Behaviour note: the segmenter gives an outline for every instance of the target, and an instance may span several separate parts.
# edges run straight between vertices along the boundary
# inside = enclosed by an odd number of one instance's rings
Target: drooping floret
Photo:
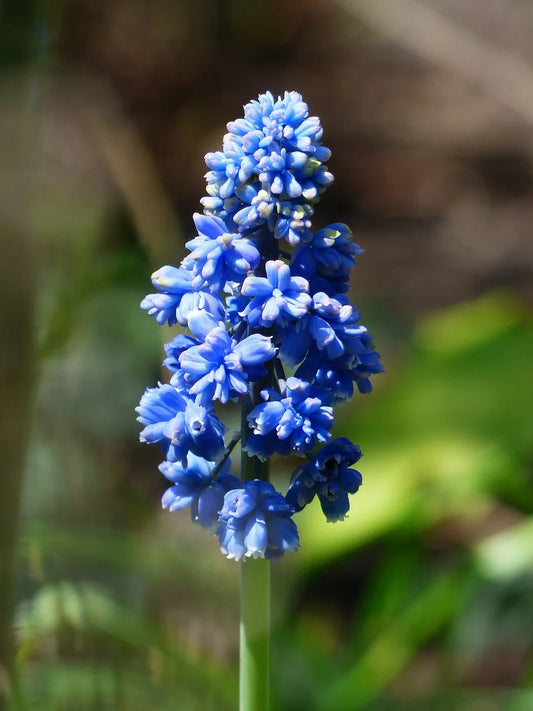
[[[170,327],[178,323],[186,327],[188,313],[193,310],[201,309],[218,318],[224,318],[224,306],[220,296],[203,287],[197,288],[193,286],[193,273],[182,265],[178,268],[170,266],[165,266],[152,274],[152,283],[161,293],[147,295],[141,302],[141,308],[147,310],[150,316],[154,316],[160,325],[167,323]]]
[[[187,393],[181,392],[169,384],[160,384],[155,388],[148,388],[142,397],[139,405],[136,409],[139,414],[138,421],[145,425],[140,435],[141,442],[160,442],[168,460],[172,462],[180,461],[183,467],[187,467],[187,454],[191,452],[215,461],[224,449],[224,427],[212,410],[197,404]]]
[[[224,504],[220,512],[220,525],[217,531],[222,553],[231,559],[254,558],[278,559],[286,552],[295,552],[299,546],[299,539],[296,526],[291,517],[294,512],[293,506],[267,482],[259,480],[244,481],[242,488],[228,491],[224,498]]]
[[[260,334],[253,334],[239,341],[233,338],[228,334],[224,325],[217,322],[204,312],[196,311],[189,314],[189,327],[193,334],[202,342],[183,351],[179,357],[179,367],[171,382],[183,384],[188,390],[189,394],[195,396],[198,402],[207,406],[216,400],[225,403],[248,392],[250,383],[258,380],[267,373],[264,364],[275,356],[276,351],[271,338]]]
[[[311,458],[308,464],[297,469],[293,474],[286,498],[298,511],[311,502],[316,494],[319,498],[322,509],[328,521],[333,522],[344,519],[349,509],[349,503],[348,494],[354,494],[359,488],[362,482],[362,477],[359,471],[349,468],[361,458],[361,449],[346,438],[340,437],[328,443],[315,455]]]
[[[289,377],[286,381],[280,380],[280,393],[271,388],[263,390],[261,395],[265,402],[256,406],[248,416],[248,421],[253,431],[249,436],[246,443],[246,450],[250,455],[265,459],[276,453],[287,455],[291,453],[301,454],[311,451],[318,442],[325,442],[331,437],[329,431],[333,422],[333,410],[330,404],[331,398],[328,392],[295,377]]]
[[[216,463],[189,452],[187,456],[187,465],[185,469],[180,462],[165,461],[158,467],[162,473],[173,485],[164,492],[162,499],[162,507],[176,512],[190,506],[192,522],[197,523],[210,532],[214,533],[219,526],[218,515],[223,505],[226,492],[240,486],[240,479],[229,471],[232,460],[228,457],[218,472]]]

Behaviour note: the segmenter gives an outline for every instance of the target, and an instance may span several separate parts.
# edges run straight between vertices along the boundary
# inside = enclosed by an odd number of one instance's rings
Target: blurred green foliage
[[[338,429],[362,444],[364,484],[345,523],[325,524],[316,505],[299,515],[302,550],[276,568],[277,603],[274,648],[274,709],[304,710],[488,709],[522,711],[530,708],[532,603],[533,499],[531,491],[531,423],[527,416],[533,385],[527,376],[533,341],[531,317],[509,294],[497,292],[428,317],[418,326],[399,364],[373,394],[341,409]],[[220,557],[212,540],[191,527],[187,515],[158,514],[154,487],[145,488],[145,479],[158,480],[154,462],[137,460],[128,476],[137,497],[109,488],[102,479],[115,476],[93,445],[134,449],[135,427],[130,409],[152,362],[158,357],[157,328],[137,315],[134,291],[126,279],[93,294],[84,302],[81,335],[49,361],[43,373],[41,400],[49,429],[63,406],[71,413],[69,426],[50,440],[36,432],[27,485],[26,520],[21,541],[22,587],[16,620],[22,695],[19,708],[66,709],[144,709],[148,703],[162,709],[235,708],[238,567]],[[498,674],[514,680],[513,688],[501,689]],[[82,465],[81,478],[68,467]],[[66,439],[72,451],[64,462]],[[42,485],[33,491],[37,474]]]

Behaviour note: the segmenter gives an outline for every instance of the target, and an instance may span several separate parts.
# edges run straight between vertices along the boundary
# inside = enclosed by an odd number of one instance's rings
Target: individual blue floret
[[[242,294],[251,298],[249,303],[241,314],[253,328],[260,327],[270,327],[276,322],[282,325],[292,319],[301,318],[310,308],[312,300],[308,292],[308,284],[306,280],[300,277],[292,277],[289,266],[281,260],[271,260],[266,263],[266,277],[251,276],[246,278],[241,289]]]
[[[256,406],[248,416],[248,421],[253,431],[246,441],[245,449],[250,456],[256,456],[262,459],[266,459],[276,452],[283,455],[292,453],[301,454],[311,451],[318,442],[326,442],[331,436],[329,432],[333,422],[333,411],[331,405],[331,395],[326,391],[295,377],[289,377],[286,381],[280,380],[280,393],[270,387],[260,393],[265,402]]]
[[[163,365],[172,373],[176,372],[179,368],[179,357],[183,351],[200,343],[196,338],[193,338],[184,334],[180,334],[164,345],[165,352],[167,357],[163,361]]]
[[[206,286],[216,290],[221,290],[227,281],[242,282],[246,274],[257,266],[260,260],[260,255],[258,249],[249,239],[238,233],[229,233],[225,224],[220,218],[195,213],[193,217],[198,233],[197,237],[187,242],[186,246],[192,252],[183,260],[183,266],[190,270],[193,276],[191,283],[192,288],[200,288]]]
[[[180,461],[183,467],[187,467],[187,455],[189,451],[214,461],[224,451],[224,427],[212,410],[201,406],[186,394],[182,394],[170,384],[160,384],[155,388],[147,388],[136,410],[139,414],[138,421],[145,425],[140,434],[140,440],[147,443],[160,442],[169,461]]]
[[[342,295],[337,295],[338,298],[331,298],[323,292],[313,294],[313,303],[309,312],[300,320],[278,328],[278,338],[281,342],[280,355],[288,365],[293,366],[301,362],[309,349],[314,345],[320,350],[325,350],[328,359],[332,360],[346,353],[357,353],[361,351],[361,336],[366,333],[366,328],[358,324],[359,316],[353,305]]]
[[[208,460],[189,452],[187,456],[187,465],[185,469],[180,463],[165,461],[159,467],[161,473],[174,484],[164,492],[162,499],[162,507],[173,511],[181,510],[190,506],[192,520],[214,534],[219,525],[218,514],[223,505],[225,492],[240,487],[240,478],[228,472],[232,462],[228,457],[218,472],[214,474],[217,468],[216,463]]]
[[[267,373],[264,364],[276,355],[276,349],[272,344],[272,338],[259,334],[253,334],[239,341],[233,338],[227,333],[224,325],[218,323],[204,312],[196,311],[189,314],[189,328],[201,343],[183,351],[179,358],[179,367],[172,381],[182,383],[188,390],[189,394],[196,397],[198,402],[207,406],[215,400],[225,403],[229,400],[246,394],[249,389],[249,382],[255,382]]]
[[[278,559],[286,552],[295,552],[299,546],[297,527],[291,517],[295,510],[270,483],[257,480],[243,482],[242,487],[226,492],[224,499],[224,504],[219,514],[220,525],[217,531],[221,550],[228,558],[238,560],[251,557],[256,558]]]
[[[204,309],[217,318],[224,319],[224,305],[220,297],[206,289],[197,289],[192,286],[193,276],[191,271],[183,267],[164,266],[152,274],[152,283],[161,293],[147,295],[141,302],[141,308],[147,310],[149,315],[155,317],[160,326],[166,322],[170,326],[177,324],[187,325],[187,317],[189,312],[195,309]]]
[[[342,223],[334,223],[316,232],[311,241],[297,249],[293,257],[293,263],[308,263],[310,268],[311,261],[315,262],[320,274],[324,276],[341,274],[348,275],[356,262],[355,258],[364,251],[352,240],[352,233],[349,227]]]
[[[359,347],[356,353],[346,353],[336,359],[329,359],[326,352],[313,346],[295,372],[295,376],[317,385],[330,392],[334,403],[352,398],[354,390],[354,382],[360,393],[368,393],[373,389],[369,377],[384,371],[379,355],[374,349],[371,335],[366,331],[359,336]]]
[[[362,482],[362,477],[359,471],[349,468],[359,460],[362,455],[359,447],[353,444],[347,438],[341,437],[328,443],[315,455],[311,459],[307,465],[298,468],[293,474],[286,499],[299,511],[317,495],[326,518],[330,522],[343,520],[349,509],[349,500],[348,495],[357,492]]]

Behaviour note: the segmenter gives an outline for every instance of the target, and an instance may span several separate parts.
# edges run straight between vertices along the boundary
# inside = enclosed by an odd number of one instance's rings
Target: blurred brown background
[[[376,392],[339,411],[338,432],[349,434],[362,445],[364,483],[348,522],[331,527],[312,513],[300,520],[302,550],[277,568],[275,709],[530,711],[532,707],[532,554],[531,301],[533,297],[533,4],[527,0],[270,0],[121,0],[5,1],[0,5],[2,130],[0,140],[2,355],[1,432],[5,466],[0,493],[3,599],[15,603],[15,636],[11,639],[10,602],[0,622],[0,648],[7,667],[13,658],[21,684],[12,708],[31,709],[232,709],[235,702],[238,589],[236,566],[220,557],[212,540],[199,536],[186,515],[160,513],[160,453],[138,445],[133,410],[143,389],[160,378],[161,344],[168,337],[138,309],[154,267],[179,262],[204,190],[204,153],[220,148],[226,122],[242,115],[242,105],[264,91],[298,90],[322,122],[335,182],[315,209],[314,228],[338,221],[349,223],[364,251],[353,279],[352,293],[382,355],[387,373],[375,379]]]

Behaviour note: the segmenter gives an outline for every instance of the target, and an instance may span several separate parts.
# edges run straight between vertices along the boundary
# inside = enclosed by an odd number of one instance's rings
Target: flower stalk
[[[161,324],[186,326],[188,333],[174,337],[165,347],[170,382],[146,390],[137,409],[142,425],[141,442],[160,442],[166,458],[159,468],[172,485],[163,496],[163,506],[173,511],[190,508],[192,520],[218,536],[220,551],[230,559],[241,561],[240,711],[267,711],[269,705],[270,563],[300,546],[294,514],[317,498],[328,521],[341,521],[349,510],[349,496],[361,486],[361,474],[350,467],[361,457],[360,449],[345,438],[331,439],[334,406],[352,397],[355,387],[362,393],[371,391],[370,377],[383,369],[354,304],[347,298],[349,275],[361,251],[347,226],[338,222],[312,233],[313,208],[333,178],[325,163],[331,152],[321,144],[322,127],[297,92],[287,92],[276,100],[269,91],[244,106],[244,117],[228,123],[222,150],[207,154],[206,195],[201,201],[204,212],[193,215],[197,235],[186,243],[189,253],[178,267],[164,266],[151,276],[157,293],[147,295],[140,305]],[[273,455],[297,455],[309,461],[295,470],[284,495],[269,482],[269,462]],[[241,400],[241,433],[226,445],[226,430],[218,415],[227,402]],[[231,473],[230,452],[240,438],[242,455],[240,478]]]
[[[270,687],[271,589],[270,560],[262,558],[241,561],[239,649],[239,711],[270,711]],[[269,481],[269,460],[262,461],[256,457],[249,457],[242,444],[241,463],[241,476],[242,480],[255,479]],[[245,406],[255,404],[259,399],[260,384],[254,384],[251,395],[251,401],[244,399],[241,409],[241,432],[246,432],[248,428],[248,416],[252,408]],[[264,381],[270,385],[272,380],[272,368],[268,368]]]
[[[240,711],[268,711],[270,707],[270,597],[271,593],[270,560],[259,558],[241,561],[241,606],[240,629],[240,662],[239,707]]]

